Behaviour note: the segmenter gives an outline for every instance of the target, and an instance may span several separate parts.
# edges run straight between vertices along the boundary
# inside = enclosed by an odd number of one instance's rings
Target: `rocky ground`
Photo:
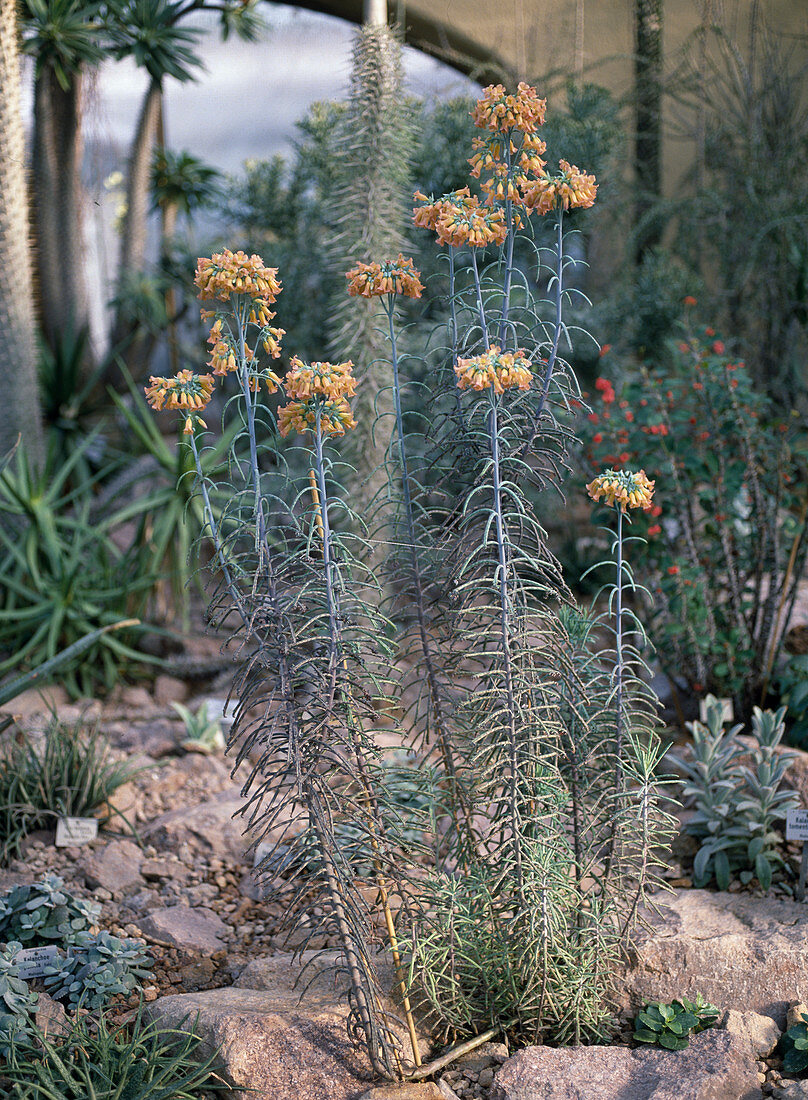
[[[263,1100],[390,1100],[684,1100],[808,1099],[808,1084],[785,1078],[774,1050],[790,1008],[808,997],[808,909],[786,896],[755,897],[747,892],[722,894],[692,889],[680,866],[669,869],[673,891],[656,923],[656,935],[641,937],[624,974],[623,1043],[609,1047],[554,1050],[535,1046],[512,1057],[503,1044],[490,1043],[450,1065],[435,1081],[394,1091],[374,1089],[368,1066],[347,1042],[345,1004],[327,969],[329,941],[320,937],[302,959],[312,983],[302,1000],[297,982],[302,964],[292,953],[310,931],[300,920],[284,930],[282,904],[265,897],[253,878],[243,830],[241,786],[222,757],[182,751],[183,726],[169,703],[182,700],[194,708],[212,689],[210,683],[190,684],[163,674],[149,691],[142,687],[122,688],[104,703],[81,708],[52,691],[49,698],[63,720],[97,724],[115,755],[140,769],[116,794],[111,822],[89,846],[56,849],[50,832],[29,836],[22,857],[0,871],[0,889],[55,871],[73,893],[102,902],[101,925],[116,934],[145,938],[156,961],[144,995],[151,1013],[169,1026],[194,1017],[206,1042],[220,1047],[235,1096]],[[639,1002],[693,995],[697,992],[728,1012],[721,1028],[702,1032],[683,1053],[632,1047],[630,1021]],[[35,733],[47,717],[37,695],[14,701],[21,727]],[[808,756],[796,781],[808,788]]]

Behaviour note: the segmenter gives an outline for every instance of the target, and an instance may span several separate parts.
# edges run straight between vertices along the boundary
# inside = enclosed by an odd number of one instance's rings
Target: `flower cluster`
[[[326,436],[340,436],[356,426],[347,398],[355,394],[356,382],[352,372],[353,365],[350,360],[342,363],[316,362],[308,364],[294,356],[285,379],[286,392],[292,400],[278,412],[278,423],[280,434],[285,437],[292,430],[302,433],[308,430],[316,430],[319,416],[320,431]]]
[[[266,267],[261,257],[255,254],[249,257],[242,251],[233,252],[225,248],[221,253],[214,254],[209,258],[199,258],[194,281],[200,291],[199,299],[228,301],[232,295],[244,295],[259,301],[253,308],[262,311],[268,320],[272,316],[261,303],[273,303],[282,289],[277,277],[277,269]],[[254,323],[265,324],[266,320],[258,320]]]
[[[522,390],[529,389],[533,377],[524,350],[502,353],[499,346],[492,346],[487,352],[469,359],[459,358],[455,368],[458,388],[481,391],[490,388],[497,394],[503,393],[506,389],[515,388]]]
[[[210,374],[198,375],[185,368],[172,378],[150,376],[150,385],[144,389],[148,403],[155,410],[168,409],[183,410],[187,412],[183,434],[191,434],[196,423],[207,426],[197,413],[210,403],[215,381]]]
[[[594,176],[585,174],[565,160],[560,160],[559,165],[560,170],[555,176],[545,171],[535,180],[528,182],[523,189],[525,206],[529,213],[535,212],[542,215],[554,209],[589,208],[594,204],[597,190],[597,185]]]
[[[625,470],[616,471],[612,469],[604,472],[586,486],[590,497],[597,502],[603,497],[608,506],[619,506],[624,514],[628,508],[641,508],[646,511],[651,509],[655,482],[648,479],[643,469],[635,473]]]
[[[519,82],[516,95],[507,94],[503,84],[490,85],[484,89],[482,96],[477,102],[472,115],[475,126],[481,129],[506,133],[514,129],[519,130],[526,134],[532,134],[544,122],[546,105],[546,99],[540,99],[535,89],[524,82]]]
[[[345,431],[357,427],[346,398],[342,397],[335,400],[326,400],[322,402],[295,400],[280,409],[278,415],[278,428],[281,436],[285,437],[293,430],[299,433],[316,430],[317,422],[319,415],[320,430],[324,436],[343,436]]]
[[[424,289],[419,277],[420,273],[414,268],[412,259],[406,259],[400,253],[396,261],[381,263],[376,262],[368,263],[359,262],[345,274],[349,281],[348,292],[351,296],[371,297],[396,294],[419,299]]]
[[[314,362],[308,365],[297,357],[293,357],[285,381],[286,392],[293,399],[304,400],[314,397],[325,397],[333,400],[354,395],[356,388],[356,381],[352,373],[353,361],[334,364],[327,362]]]
[[[482,206],[478,198],[471,195],[468,186],[434,200],[419,191],[415,191],[414,198],[420,204],[413,209],[413,223],[436,232],[440,243],[456,247],[467,245],[478,247],[502,244],[507,234],[504,212],[500,209],[494,210]]]

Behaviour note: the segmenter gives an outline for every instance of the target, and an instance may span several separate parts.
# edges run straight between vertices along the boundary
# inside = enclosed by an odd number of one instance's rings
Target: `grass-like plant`
[[[112,793],[134,775],[133,767],[125,761],[117,762],[111,759],[103,739],[96,730],[84,731],[80,720],[71,726],[54,719],[48,724],[40,745],[25,736],[20,740],[8,735],[0,753],[0,864],[20,855],[22,841],[27,834],[37,829],[55,827],[56,818],[91,816],[107,803]]]
[[[51,1037],[39,1033],[23,1036],[9,1043],[6,1062],[0,1070],[0,1082],[5,1082],[15,1100],[88,1100],[92,1097],[104,1097],[110,1100],[199,1100],[203,1095],[227,1091],[227,1086],[216,1072],[217,1053],[205,1055],[200,1049],[201,1041],[192,1028],[163,1029],[157,1022],[144,1022],[142,1008],[130,1024],[115,1023],[102,1013],[97,1019],[89,1014],[77,1015],[67,1034]]]

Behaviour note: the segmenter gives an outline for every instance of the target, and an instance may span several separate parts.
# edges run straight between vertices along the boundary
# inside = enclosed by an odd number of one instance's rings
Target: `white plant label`
[[[808,809],[799,809],[790,809],[787,811],[786,834],[786,839],[804,842],[808,841]]]
[[[726,723],[732,723],[734,720],[734,708],[732,699],[726,698],[719,698],[715,701],[722,706],[722,720]],[[707,722],[707,705],[706,700],[702,699],[699,702],[700,720],[703,724]]]
[[[95,818],[82,818],[66,817],[58,819],[56,831],[55,843],[56,847],[69,847],[86,845],[95,839],[98,835],[99,821]]]
[[[19,968],[19,975],[22,980],[29,980],[44,976],[46,969],[56,961],[60,954],[58,946],[54,944],[46,946],[19,950],[14,958],[14,962]]]

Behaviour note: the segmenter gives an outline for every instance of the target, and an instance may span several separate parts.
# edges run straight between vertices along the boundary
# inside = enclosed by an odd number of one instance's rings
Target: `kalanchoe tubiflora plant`
[[[257,837],[272,833],[276,842],[263,867],[294,894],[289,912],[305,899],[321,907],[316,931],[336,939],[350,987],[349,1028],[383,1077],[422,1076],[409,996],[420,991],[449,1037],[499,1027],[516,1040],[566,1041],[602,1035],[608,1024],[613,967],[655,875],[654,848],[665,841],[670,822],[661,809],[651,700],[638,679],[639,656],[623,637],[624,610],[617,617],[615,653],[597,654],[592,621],[574,606],[529,496],[557,485],[571,441],[567,410],[579,389],[561,353],[570,343],[562,309],[567,301],[564,217],[595,202],[595,180],[564,161],[550,174],[541,158],[544,103],[526,84],[513,96],[497,85],[486,90],[473,116],[481,131],[471,166],[482,179],[483,202],[462,188],[435,201],[421,197],[415,220],[434,228],[448,255],[451,306],[448,343],[435,386],[418,381],[428,431],[407,410],[405,358],[399,353],[396,306],[421,294],[418,273],[403,255],[365,259],[347,273],[352,296],[379,300],[388,321],[393,383],[391,427],[384,528],[369,537],[344,488],[340,442],[355,426],[351,401],[358,384],[351,361],[306,363],[295,356],[284,379],[261,365],[261,350],[277,357],[281,330],[269,327],[279,279],[258,257],[226,251],[199,262],[196,285],[211,303],[212,374],[151,380],[150,401],[182,412],[220,573],[211,613],[238,634],[245,658],[231,743],[248,768],[245,813]],[[412,719],[415,751],[439,803],[426,814],[436,834],[434,866],[424,870],[411,820],[404,836],[375,735],[380,710],[389,736],[396,695]],[[238,399],[225,404],[225,419],[238,417],[242,430],[234,441],[230,503],[215,515],[202,465],[202,412],[213,396],[214,375],[235,375]],[[373,963],[378,940],[366,902],[372,886],[401,990],[412,1050],[406,1050],[385,1013]],[[536,274],[549,277],[551,302],[538,302],[532,283],[514,264],[514,233],[530,230],[532,213],[552,216],[552,260]],[[275,417],[259,390],[287,398]],[[638,504],[651,487],[638,481],[625,498]],[[389,552],[382,584],[373,574],[382,548]],[[408,944],[410,980],[405,982],[400,943]],[[617,592],[631,575],[619,560]]]

